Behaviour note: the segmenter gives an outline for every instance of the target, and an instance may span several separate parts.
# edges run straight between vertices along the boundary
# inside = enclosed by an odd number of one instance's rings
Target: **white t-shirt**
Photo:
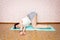
[[[27,16],[23,18],[22,17],[23,25],[23,26],[27,26],[30,25],[31,21]]]

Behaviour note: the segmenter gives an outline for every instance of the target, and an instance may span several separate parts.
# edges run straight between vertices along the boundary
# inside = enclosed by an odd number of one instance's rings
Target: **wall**
[[[37,12],[38,16],[38,22],[60,22],[60,18],[59,20],[60,16],[59,18],[60,14],[60,0],[0,0],[0,22],[18,22],[21,18],[25,16],[29,13],[33,11]]]

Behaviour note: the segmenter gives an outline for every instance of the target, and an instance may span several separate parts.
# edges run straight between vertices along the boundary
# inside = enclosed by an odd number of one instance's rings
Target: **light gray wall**
[[[38,16],[38,22],[60,22],[60,0],[0,0],[0,22],[18,22],[21,18],[25,16],[32,11],[33,11],[37,12]]]

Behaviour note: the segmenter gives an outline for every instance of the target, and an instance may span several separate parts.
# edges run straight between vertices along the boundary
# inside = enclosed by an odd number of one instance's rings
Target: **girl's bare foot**
[[[25,35],[27,33],[23,32],[20,32],[20,35]]]
[[[20,35],[23,35],[23,32],[20,32]]]
[[[23,32],[24,36],[26,33],[27,32]]]

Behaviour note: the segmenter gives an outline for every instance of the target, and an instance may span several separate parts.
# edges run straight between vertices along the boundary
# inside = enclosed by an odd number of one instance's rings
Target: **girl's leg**
[[[37,21],[37,16],[36,14],[32,20],[32,26],[35,27],[36,27]]]

